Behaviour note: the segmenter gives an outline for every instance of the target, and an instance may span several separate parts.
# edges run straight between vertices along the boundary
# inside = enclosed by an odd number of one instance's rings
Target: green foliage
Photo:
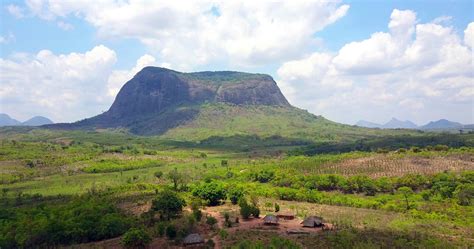
[[[263,243],[260,241],[256,241],[244,240],[237,243],[236,245],[232,246],[232,249],[298,249],[302,248],[291,240],[279,237],[272,237],[269,243]]]
[[[276,204],[274,205],[275,211],[276,213],[280,211],[280,207],[278,203],[274,203]]]
[[[209,206],[214,206],[219,205],[221,200],[225,200],[226,198],[226,191],[223,185],[220,183],[213,181],[214,182],[204,183],[199,185],[194,188],[192,192],[193,196],[195,196],[207,201]]]
[[[227,188],[227,195],[233,205],[236,205],[240,199],[244,196],[244,192],[243,188],[235,186],[236,185],[232,185]]]
[[[404,196],[406,204],[406,210],[409,210],[410,208],[409,201],[409,197],[413,194],[413,190],[409,187],[403,186],[405,187],[399,187],[397,191]]]
[[[166,235],[169,239],[173,239],[176,238],[177,234],[177,230],[175,226],[172,224],[171,224],[167,226],[166,231]]]
[[[114,172],[132,170],[145,168],[158,167],[163,166],[163,163],[159,162],[155,160],[146,159],[142,160],[129,160],[107,159],[101,159],[101,160],[89,163],[89,166],[82,168],[82,171],[89,173],[95,173]]]
[[[168,173],[168,177],[173,183],[173,187],[175,191],[178,190],[178,185],[183,179],[183,175],[179,172],[178,172],[177,168],[175,168]]]
[[[263,183],[270,182],[274,177],[274,172],[266,170],[262,170],[258,172],[257,172],[252,175],[253,180],[256,181]]]
[[[158,194],[158,196],[153,200],[152,205],[152,210],[157,211],[162,215],[162,217],[168,220],[174,217],[178,214],[182,212],[183,205],[184,207],[185,205],[185,201],[174,192],[169,190],[165,190]]]
[[[132,228],[125,233],[122,239],[122,243],[125,247],[132,248],[144,248],[151,242],[151,238],[149,234],[143,229],[136,228]]]
[[[206,224],[210,226],[212,228],[214,228],[214,225],[217,224],[217,219],[212,216],[207,216],[206,219]]]
[[[454,190],[454,195],[456,196],[458,200],[458,204],[461,205],[465,206],[474,205],[474,183],[467,183],[465,184],[461,184],[457,186],[455,192]]]
[[[159,179],[163,176],[163,172],[161,171],[156,171],[154,174],[155,177]]]
[[[45,205],[39,205],[31,207],[24,207],[0,208],[0,248],[17,248],[48,247],[54,245],[67,245],[75,243],[81,243],[106,239],[118,236],[126,232],[131,224],[131,219],[123,214],[111,203],[108,200],[86,197],[75,199],[65,204]]]

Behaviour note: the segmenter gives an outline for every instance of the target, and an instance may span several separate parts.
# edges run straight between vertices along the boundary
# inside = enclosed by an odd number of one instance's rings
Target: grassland
[[[245,148],[237,146],[233,148],[192,142],[178,142],[156,137],[136,137],[120,131],[109,132],[55,131],[22,128],[14,130],[3,130],[0,134],[0,186],[1,191],[0,220],[0,248],[30,247],[34,243],[43,246],[81,244],[86,247],[99,245],[121,246],[120,239],[98,242],[105,239],[119,237],[130,228],[144,228],[152,237],[152,245],[169,246],[180,245],[180,241],[188,232],[199,232],[222,247],[256,248],[252,241],[261,241],[262,245],[276,243],[287,248],[313,248],[318,245],[331,248],[428,248],[468,248],[474,246],[474,207],[472,190],[474,185],[474,147],[449,147],[445,146],[409,147],[387,150],[383,147],[369,151],[355,151],[344,153],[305,155],[296,153],[307,145],[281,144],[258,140],[265,145]],[[275,212],[274,207],[277,202],[282,212],[295,214],[299,218],[314,215],[322,216],[326,222],[336,226],[335,230],[306,235],[289,236],[278,231],[244,229],[246,220],[227,229],[223,222],[224,213],[230,213],[232,218],[239,217],[239,207],[227,201],[220,206],[201,208],[204,214],[216,216],[219,222],[216,226],[207,225],[205,220],[190,222],[189,210],[175,220],[163,222],[158,218],[147,218],[152,201],[163,189],[174,189],[173,175],[178,174],[176,190],[189,206],[195,199],[193,190],[207,186],[212,183],[229,193],[233,190],[242,190],[244,197],[256,203],[262,215]],[[158,231],[161,224],[175,224],[179,234],[172,240],[166,239]],[[88,217],[100,229],[96,231],[86,230],[90,226],[75,218],[67,210],[74,206],[80,217]],[[85,233],[74,233],[58,239],[54,234],[66,235],[52,228],[61,226],[64,231],[82,228]],[[102,216],[87,215],[90,210],[102,210]],[[406,195],[398,190],[406,186],[413,191]],[[90,233],[101,235],[94,238]],[[31,230],[19,229],[26,226]]]

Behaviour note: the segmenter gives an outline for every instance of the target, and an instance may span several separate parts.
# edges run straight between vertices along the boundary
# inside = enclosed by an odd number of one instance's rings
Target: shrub
[[[174,192],[169,190],[164,190],[166,191],[161,192],[156,199],[152,201],[152,210],[160,212],[160,213],[164,219],[170,220],[169,219],[174,217],[178,214],[182,212],[183,205],[184,207],[185,205],[185,201]]]
[[[163,176],[163,172],[161,171],[156,171],[154,174],[155,177],[159,179]]]
[[[243,197],[244,194],[243,189],[235,186],[230,186],[227,191],[227,195],[233,205],[235,205],[238,203],[239,199]]]
[[[212,216],[207,216],[206,219],[206,224],[207,224],[212,228],[214,228],[214,225],[217,224],[217,219]]]
[[[275,212],[279,212],[280,211],[280,207],[278,203],[275,203]]]
[[[177,230],[175,226],[171,224],[166,227],[166,235],[169,239],[173,239],[176,238],[177,234]]]
[[[125,247],[132,248],[144,248],[151,242],[151,238],[147,232],[145,230],[136,228],[132,228],[124,234],[123,239],[122,237],[122,242]]]
[[[454,193],[454,194],[458,200],[458,204],[463,206],[474,205],[474,184],[462,184],[458,186],[457,187]]]
[[[211,182],[209,183],[205,183],[197,186],[192,192],[193,195],[207,201],[210,206],[215,206],[221,203],[219,201],[226,198],[226,192],[222,184],[220,184],[216,182]]]

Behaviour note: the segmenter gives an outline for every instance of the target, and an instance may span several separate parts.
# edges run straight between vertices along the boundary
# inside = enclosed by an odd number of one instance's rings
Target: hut
[[[200,235],[196,233],[192,234],[190,234],[184,238],[183,243],[186,246],[190,245],[194,245],[201,244],[205,242],[203,237]]]
[[[276,225],[280,224],[278,222],[279,220],[277,216],[271,214],[264,216],[264,225]]]
[[[308,216],[302,223],[304,228],[305,227],[320,227],[324,226],[323,221],[321,217],[313,216]]]
[[[291,213],[280,213],[278,215],[277,213],[277,217],[280,219],[287,220],[293,220],[295,217],[295,215]]]

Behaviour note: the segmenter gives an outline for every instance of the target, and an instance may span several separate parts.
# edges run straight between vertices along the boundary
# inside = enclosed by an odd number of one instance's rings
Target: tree
[[[225,189],[222,185],[222,184],[215,182],[208,182],[210,183],[205,183],[200,185],[195,188],[192,192],[193,195],[207,201],[210,206],[214,206],[219,204],[221,200],[226,198],[226,193]]]
[[[153,200],[152,205],[152,210],[160,212],[163,218],[167,219],[168,220],[173,217],[182,212],[183,205],[184,207],[185,205],[185,201],[174,192],[169,190],[164,190],[166,191],[161,192],[155,200]]]
[[[275,212],[279,212],[280,211],[280,207],[278,203],[275,203],[274,207],[275,205]]]
[[[196,220],[197,221],[201,221],[202,216],[202,212],[201,212],[200,208],[202,205],[201,199],[195,198],[191,201],[191,208],[193,216]]]
[[[251,206],[248,204],[245,198],[241,198],[239,201],[240,212],[241,216],[245,219],[248,219],[250,216],[252,212]]]
[[[132,248],[144,248],[151,242],[151,238],[150,236],[145,230],[136,228],[132,228],[125,233],[122,239],[122,242],[125,247]]]
[[[161,171],[156,171],[154,174],[154,176],[158,179],[159,179],[163,176],[163,172]]]
[[[462,184],[458,186],[457,187],[454,193],[458,200],[458,204],[463,206],[474,205],[474,184],[470,183],[472,184],[466,183],[468,184]]]
[[[406,204],[406,210],[409,210],[410,208],[409,204],[409,200],[408,198],[413,194],[413,190],[409,187],[403,186],[405,187],[402,187],[398,188],[398,192],[404,196]]]
[[[206,220],[206,224],[207,224],[212,228],[214,228],[214,225],[217,224],[217,219],[212,216],[207,216]]]
[[[173,182],[173,186],[175,191],[178,189],[178,185],[181,181],[182,179],[182,175],[178,172],[177,168],[173,168],[175,169],[171,171],[168,173],[168,178]]]
[[[242,192],[244,192],[242,188],[234,186],[230,186],[227,191],[227,195],[233,205],[235,205],[238,203],[239,199],[243,197],[244,193]]]

